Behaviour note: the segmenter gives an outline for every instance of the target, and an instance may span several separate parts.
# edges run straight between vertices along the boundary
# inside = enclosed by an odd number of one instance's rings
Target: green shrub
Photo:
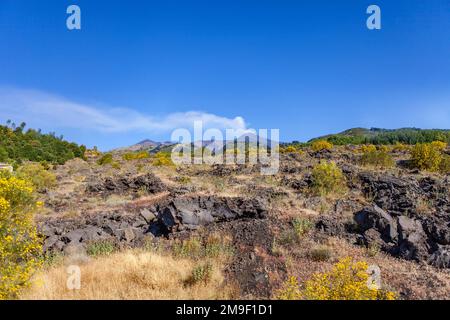
[[[87,246],[86,251],[89,256],[97,257],[98,256],[106,256],[111,254],[115,252],[116,251],[116,247],[114,243],[110,240],[104,239],[105,240],[101,240],[93,241],[87,244]]]
[[[393,166],[394,165],[394,161],[392,157],[386,150],[369,149],[365,151],[363,151],[361,158],[361,163],[364,165],[368,165],[380,168],[388,168]]]
[[[450,174],[450,156],[448,155],[443,155],[443,156],[440,163],[439,167],[439,171],[444,174]]]
[[[441,151],[430,143],[417,143],[413,148],[411,154],[411,161],[413,166],[421,170],[436,171],[439,169],[442,160],[442,156]]]
[[[314,167],[312,173],[312,189],[315,193],[323,196],[331,193],[343,191],[342,190],[345,186],[345,178],[343,174],[341,169],[333,162],[322,161]]]
[[[296,217],[292,222],[293,227],[296,234],[299,238],[301,237],[307,233],[312,229],[314,225],[309,219],[300,218]]]
[[[102,165],[111,164],[113,163],[113,155],[111,153],[107,153],[103,155],[102,155],[98,161],[97,162],[98,165]]]
[[[212,277],[213,267],[211,263],[207,263],[205,264],[199,265],[194,268],[191,275],[190,276],[187,280],[186,283],[189,285],[194,285],[199,284],[201,283],[205,285],[209,283]]]
[[[202,254],[202,243],[200,239],[195,237],[193,237],[186,240],[179,241],[174,244],[172,248],[173,252],[176,257],[189,258],[196,258],[201,256]]]
[[[51,172],[46,169],[42,164],[38,163],[27,163],[17,168],[17,176],[22,179],[30,181],[34,186],[37,191],[41,191],[47,189],[51,189],[55,187],[57,183],[56,176]]]

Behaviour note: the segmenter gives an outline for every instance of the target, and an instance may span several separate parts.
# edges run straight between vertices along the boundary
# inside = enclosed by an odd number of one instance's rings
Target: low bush
[[[320,245],[312,248],[309,253],[309,256],[313,261],[320,262],[328,261],[332,256],[332,249],[329,247],[324,245]]]
[[[110,153],[106,153],[99,158],[101,159],[98,159],[97,164],[100,165],[112,164],[113,162],[113,155]]]
[[[277,291],[276,298],[279,300],[301,300],[302,298],[302,294],[297,277],[293,276],[290,276],[285,283],[284,283],[282,288]]]
[[[376,151],[377,150],[376,146],[372,144],[367,144],[369,145],[363,145],[360,147],[360,151],[363,153],[367,153]]]
[[[111,241],[106,239],[103,240],[93,241],[87,244],[87,246],[86,251],[89,256],[97,257],[98,256],[106,256],[111,254],[115,252],[116,248],[115,244]]]
[[[159,152],[154,155],[154,156],[152,164],[155,166],[174,166],[174,164],[171,158],[171,153],[169,152]]]
[[[322,161],[314,167],[312,173],[312,191],[323,196],[332,193],[337,192],[341,192],[345,186],[345,178],[343,174],[341,169],[333,162]]]
[[[188,258],[196,258],[200,256],[202,252],[202,243],[200,239],[196,237],[193,237],[188,239],[180,241],[175,242],[173,246],[172,245],[172,250],[175,257]]]
[[[394,165],[394,161],[391,155],[385,150],[379,150],[371,148],[367,148],[363,153],[361,157],[361,161],[362,165],[368,166],[372,166],[380,168],[388,168],[393,166]]]
[[[311,146],[313,151],[318,152],[316,151],[326,150],[330,150],[333,148],[333,144],[325,140],[316,140],[318,141],[314,141]]]
[[[47,170],[42,164],[38,163],[30,163],[32,162],[24,164],[17,169],[17,177],[31,182],[37,191],[41,191],[54,188],[56,186],[57,182],[55,174]]]
[[[296,234],[299,238],[300,238],[307,233],[312,229],[314,225],[309,219],[300,218],[296,217],[292,222],[293,227]]]
[[[323,273],[316,273],[300,287],[296,277],[290,277],[284,284],[282,288],[278,291],[276,296],[278,299],[291,300],[297,300],[301,299],[310,300],[396,300],[396,294],[392,292],[377,288],[372,284],[368,271],[368,265],[364,262],[355,262],[350,258],[344,258],[334,265],[331,271]]]
[[[279,152],[283,154],[290,153],[297,153],[302,154],[303,152],[299,147],[293,146],[284,146],[286,147],[281,147],[279,148]]]
[[[440,163],[439,167],[439,171],[444,174],[450,174],[450,156],[448,155],[443,155],[443,156]]]
[[[421,170],[436,171],[439,169],[443,157],[441,151],[437,147],[430,143],[419,143],[414,146],[411,153],[411,161],[413,166]]]
[[[431,145],[438,150],[443,151],[447,148],[448,144],[446,142],[440,141],[434,141],[430,143],[432,144]]]
[[[397,142],[393,145],[392,150],[394,152],[403,152],[408,151],[410,150],[410,146],[399,142]]]
[[[126,153],[122,155],[122,159],[126,161],[129,161],[141,159],[146,159],[150,157],[150,154],[146,151],[143,151],[139,152],[134,152]]]
[[[5,299],[13,299],[17,297],[21,289],[29,285],[29,281],[34,272],[42,263],[39,257],[41,253],[42,247],[41,241],[38,236],[34,223],[33,215],[37,205],[31,183],[13,176],[2,176],[0,178],[0,300]]]
[[[304,299],[311,300],[394,300],[396,295],[392,292],[386,291],[373,287],[370,283],[367,263],[363,262],[355,262],[350,258],[344,258],[334,265],[333,269],[329,272],[325,273],[317,273],[313,275],[311,279],[305,282],[302,293]]]
[[[192,273],[188,279],[186,280],[186,284],[191,285],[201,284],[206,285],[212,280],[213,267],[211,263],[206,263],[204,264],[198,265],[193,269]]]

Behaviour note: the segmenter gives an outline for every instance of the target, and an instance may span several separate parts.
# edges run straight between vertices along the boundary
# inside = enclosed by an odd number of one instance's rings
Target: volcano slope
[[[53,169],[58,181],[58,186],[41,194],[45,206],[35,219],[44,238],[44,250],[49,264],[39,275],[51,285],[32,288],[24,297],[59,298],[140,298],[144,299],[161,298],[234,298],[257,299],[277,298],[277,291],[288,277],[296,276],[302,284],[315,273],[327,271],[341,258],[347,257],[380,267],[382,285],[397,294],[400,299],[450,299],[450,175],[422,172],[407,168],[408,152],[391,150],[390,154],[395,161],[393,167],[381,168],[361,165],[361,155],[356,147],[345,146],[316,152],[306,148],[303,152],[282,153],[279,173],[272,176],[262,176],[258,167],[249,165],[222,165],[154,166],[149,158],[126,161],[117,156],[114,165],[97,165],[95,161],[72,160]],[[343,175],[343,182],[336,192],[315,193],[313,171],[320,161],[335,162]],[[116,285],[105,286],[86,284],[87,289],[74,295],[58,287],[64,285],[61,275],[68,263],[81,265],[88,273],[90,282],[110,281]],[[131,257],[142,257],[147,254],[154,259],[167,259],[167,272],[174,272],[173,281],[162,289],[157,267],[128,265],[116,273],[108,269],[121,265]],[[129,279],[128,284],[118,281],[115,276]],[[155,290],[165,294],[156,296]],[[129,287],[134,282],[141,285]]]

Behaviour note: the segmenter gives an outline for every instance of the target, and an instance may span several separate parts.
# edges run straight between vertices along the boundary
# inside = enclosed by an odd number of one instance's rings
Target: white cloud
[[[194,121],[203,121],[203,127],[208,128],[246,130],[246,123],[242,117],[228,118],[209,113],[194,111],[171,113],[161,117],[146,115],[128,108],[106,108],[93,105],[74,102],[59,96],[35,90],[30,90],[2,87],[0,91],[0,118],[4,120],[9,119],[26,122],[38,126],[45,126],[59,128],[83,129],[101,132],[122,133],[133,131],[152,132],[160,133],[169,132],[177,128],[191,128]]]

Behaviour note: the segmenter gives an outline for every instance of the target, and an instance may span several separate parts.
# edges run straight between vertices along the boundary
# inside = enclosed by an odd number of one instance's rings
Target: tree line
[[[0,125],[0,162],[6,162],[15,165],[19,165],[25,160],[37,162],[45,162],[55,164],[62,164],[71,159],[78,157],[83,159],[87,147],[71,142],[65,141],[63,136],[58,136],[53,132],[45,134],[40,130],[30,129],[25,129],[26,125],[23,121],[19,126],[9,120],[5,125]]]

